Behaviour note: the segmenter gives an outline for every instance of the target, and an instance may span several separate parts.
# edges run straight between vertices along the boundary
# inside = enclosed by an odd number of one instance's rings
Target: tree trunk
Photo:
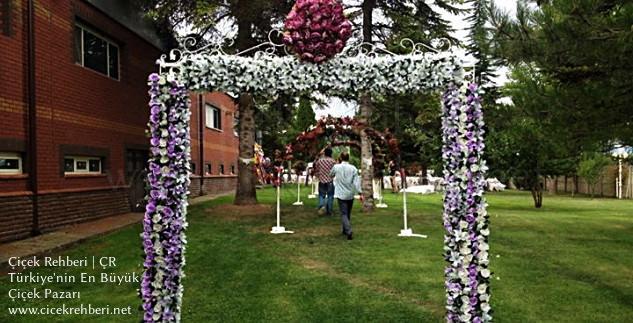
[[[238,180],[236,193],[234,203],[236,205],[248,205],[257,204],[256,189],[256,175],[253,166],[255,135],[254,102],[252,95],[245,93],[241,93],[239,100],[239,151],[238,174]]]
[[[254,154],[255,132],[255,123],[254,114],[255,110],[254,101],[252,95],[248,93],[241,93],[239,100],[239,114],[238,118],[239,128],[239,149],[238,172],[238,180],[234,204],[239,205],[248,205],[257,204],[256,189],[257,180],[253,162]],[[252,29],[252,15],[248,8],[249,4],[247,1],[236,1],[233,10],[236,14],[236,17],[238,29],[236,39],[236,48],[239,50],[244,50],[252,46],[253,42]]]
[[[536,208],[541,208],[542,206],[543,193],[539,183],[537,183],[537,184],[533,186],[531,191],[534,202],[535,209]]]
[[[371,140],[362,130],[361,133],[361,172],[362,176],[361,186],[365,200],[363,204],[363,210],[367,212],[373,211],[373,187],[372,183],[373,177],[373,168]],[[363,42],[372,43],[373,21],[373,11],[376,5],[376,0],[364,0],[362,5],[363,21]],[[374,108],[372,104],[370,93],[362,93],[360,96],[360,103],[359,107],[360,113],[360,121],[370,126],[371,117]]]
[[[371,139],[364,130],[360,132],[361,142],[361,186],[365,200],[363,204],[363,210],[367,212],[373,211],[373,187],[372,183],[373,177],[373,168]],[[371,96],[368,94],[362,94],[360,98],[360,121],[368,125],[373,110],[373,106],[371,100]]]
[[[422,167],[421,174],[421,178],[422,176],[420,183],[421,181],[422,185],[428,185],[428,178],[427,180],[428,171],[427,167],[423,165]]]

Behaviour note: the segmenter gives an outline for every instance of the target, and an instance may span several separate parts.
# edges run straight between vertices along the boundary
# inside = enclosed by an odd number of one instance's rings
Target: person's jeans
[[[353,205],[354,200],[346,200],[338,199],[338,202],[341,214],[342,233],[349,236],[352,232],[351,223],[351,212]]]
[[[327,183],[323,183],[319,182],[318,186],[319,198],[318,210],[325,206],[326,210],[326,214],[331,215],[333,210],[334,186],[332,182]]]

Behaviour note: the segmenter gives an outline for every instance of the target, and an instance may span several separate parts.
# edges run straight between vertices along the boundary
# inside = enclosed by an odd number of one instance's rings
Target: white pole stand
[[[291,231],[287,231],[280,223],[280,192],[281,180],[279,180],[277,188],[277,200],[276,215],[277,225],[272,227],[271,231],[269,231],[273,234],[281,234],[286,233],[291,234],[295,232]]]
[[[312,193],[308,195],[308,199],[313,199],[317,198],[318,194],[317,190],[318,184],[314,177],[313,176],[312,183]]]
[[[382,184],[381,182],[378,186],[379,196],[379,203],[376,204],[376,208],[387,208],[388,206],[387,204],[383,202],[383,197],[382,188],[380,184]]]
[[[428,238],[428,236],[426,235],[418,234],[414,234],[412,229],[408,227],[408,223],[407,222],[408,218],[407,211],[406,187],[406,183],[405,183],[403,191],[403,211],[404,225],[404,229],[400,231],[399,237],[411,237],[424,238]]]
[[[386,204],[388,203],[383,202],[382,197],[382,188],[379,188],[380,192],[380,198],[378,200],[378,204],[376,204],[376,207],[380,209],[386,209],[389,205]]]
[[[298,206],[302,206],[303,204],[304,203],[300,200],[301,196],[300,189],[301,184],[299,180],[299,176],[297,174],[297,201],[293,203],[293,205]]]

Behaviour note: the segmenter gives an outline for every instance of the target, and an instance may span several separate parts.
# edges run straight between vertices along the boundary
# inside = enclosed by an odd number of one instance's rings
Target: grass
[[[268,233],[274,222],[273,210],[235,216],[232,209],[221,206],[231,201],[230,196],[190,207],[183,322],[442,322],[444,313],[443,262],[442,256],[441,195],[414,196],[410,198],[410,224],[415,232],[429,235],[429,239],[403,239],[396,236],[402,226],[400,196],[388,194],[386,201],[390,208],[369,215],[359,212],[357,202],[353,215],[354,241],[346,241],[340,233],[340,219],[315,216],[315,200],[304,200],[306,206],[298,207],[290,205],[296,198],[295,191],[290,187],[283,192],[283,224],[296,234],[274,236]],[[494,273],[492,288],[494,316],[497,322],[630,322],[633,317],[633,201],[545,196],[543,209],[533,209],[530,195],[520,192],[488,194],[491,218],[491,268]],[[141,272],[140,226],[134,226],[101,238],[94,239],[64,253],[74,257],[117,255],[118,261],[116,272]],[[135,321],[140,317],[138,312],[130,316],[8,316],[6,308],[13,306],[44,306],[62,303],[49,300],[11,302],[7,296],[9,288],[30,288],[29,284],[11,285],[6,276],[0,278],[1,305],[0,322],[87,321],[96,322]],[[136,283],[117,286],[98,284],[55,284],[54,289],[80,290],[82,299],[66,301],[67,306],[90,302],[93,306],[137,306]],[[258,191],[260,203],[274,204],[273,190]],[[38,273],[52,271],[39,269]]]

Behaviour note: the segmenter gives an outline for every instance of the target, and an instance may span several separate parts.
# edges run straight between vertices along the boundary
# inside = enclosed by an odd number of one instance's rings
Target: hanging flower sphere
[[[291,11],[286,18],[283,42],[294,50],[299,56],[301,60],[319,64],[334,56],[342,51],[347,41],[351,35],[351,30],[352,26],[349,20],[345,17],[341,3],[337,0],[297,0]]]

